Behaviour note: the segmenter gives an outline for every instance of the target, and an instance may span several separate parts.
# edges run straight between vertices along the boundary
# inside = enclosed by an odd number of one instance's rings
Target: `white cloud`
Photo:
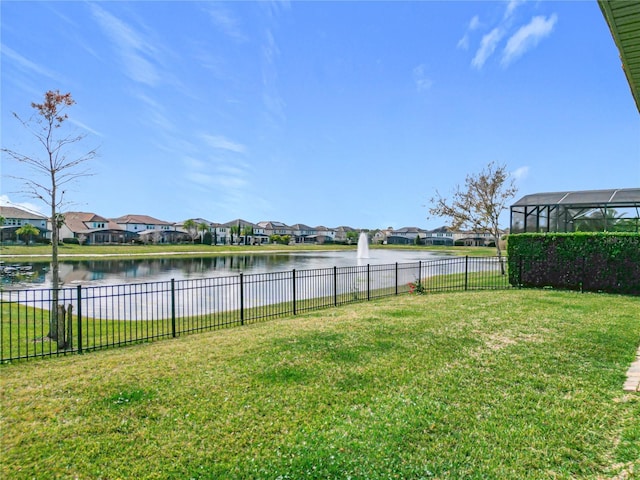
[[[243,154],[246,152],[246,148],[243,144],[236,143],[222,136],[211,135],[207,134],[203,134],[202,137],[210,147],[217,149],[225,150],[237,153]]]
[[[541,16],[535,16],[527,25],[523,26],[512,36],[508,40],[502,55],[501,65],[505,66],[521,56],[527,51],[533,48],[544,38],[551,34],[557,21],[557,15],[553,14],[548,18]]]
[[[62,77],[56,73],[48,69],[29,60],[4,44],[0,44],[0,50],[4,56],[14,61],[18,66],[24,70],[29,70],[35,73],[53,80],[61,82],[64,81]]]
[[[157,54],[157,49],[140,34],[131,27],[113,15],[93,3],[91,6],[93,14],[95,18],[105,33],[117,47],[118,52],[121,56],[127,75],[134,80],[138,82],[153,86],[157,85],[160,81],[161,77],[156,67],[152,61],[154,55]]]
[[[469,48],[469,36],[471,32],[479,28],[481,24],[480,23],[479,16],[475,15],[470,21],[468,25],[467,29],[464,35],[458,42],[457,47],[466,50]]]
[[[87,125],[75,119],[69,118],[68,121],[84,130],[85,130],[97,136],[103,137],[103,135],[99,132],[95,130]]]
[[[210,4],[206,10],[206,11],[215,27],[216,27],[223,33],[233,39],[240,42],[245,42],[249,40],[241,29],[237,19],[229,10],[224,8],[219,4]]]
[[[413,78],[418,92],[422,92],[430,89],[434,82],[427,76],[426,72],[426,68],[424,64],[421,64],[413,69]]]
[[[516,169],[515,171],[511,172],[511,176],[517,181],[523,180],[524,179],[528,176],[530,169],[531,168],[527,166],[523,166]]]
[[[276,126],[285,122],[285,103],[278,89],[278,73],[276,60],[280,53],[276,40],[271,30],[267,30],[265,36],[265,41],[261,46],[263,60],[262,65],[263,93],[262,93],[263,103],[266,110],[266,115],[272,125]]]
[[[524,0],[509,0],[507,4],[506,10],[504,16],[505,19],[509,19],[513,14],[516,9],[526,1]]]
[[[480,47],[476,53],[472,61],[472,66],[480,70],[488,58],[492,55],[501,39],[503,38],[504,32],[500,27],[496,27],[482,38]]]

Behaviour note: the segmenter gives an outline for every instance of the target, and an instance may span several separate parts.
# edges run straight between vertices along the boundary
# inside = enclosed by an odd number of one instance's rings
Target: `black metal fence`
[[[258,322],[266,319],[400,294],[479,289],[509,289],[508,276],[504,275],[505,263],[494,257],[454,257],[444,259],[412,263],[360,266],[254,274],[202,279],[104,286],[92,286],[58,289],[1,290],[0,295],[0,362],[77,353],[179,336],[190,333]]]

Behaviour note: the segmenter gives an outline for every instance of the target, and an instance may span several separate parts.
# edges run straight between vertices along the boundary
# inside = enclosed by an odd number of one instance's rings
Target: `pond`
[[[159,257],[140,259],[100,259],[75,261],[66,259],[60,263],[60,278],[64,287],[81,286],[95,286],[166,281],[172,279],[178,280],[223,277],[245,274],[283,272],[295,270],[310,270],[326,268],[365,265],[377,265],[435,260],[446,256],[445,254],[420,250],[380,250],[374,249],[369,251],[369,258],[358,259],[355,251],[316,251],[269,253],[239,254],[199,258]],[[50,264],[46,262],[35,262],[27,264],[15,264],[30,269],[18,271],[11,275],[2,275],[3,289],[47,288],[51,286]]]

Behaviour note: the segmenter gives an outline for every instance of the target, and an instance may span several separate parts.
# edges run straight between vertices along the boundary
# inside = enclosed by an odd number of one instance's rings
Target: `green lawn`
[[[552,291],[513,290],[400,296],[155,343],[67,357],[0,366],[2,388],[0,478],[158,478],[266,478],[351,478],[604,479],[632,479],[640,473],[640,394],[622,392],[625,374],[640,341],[640,298]]]

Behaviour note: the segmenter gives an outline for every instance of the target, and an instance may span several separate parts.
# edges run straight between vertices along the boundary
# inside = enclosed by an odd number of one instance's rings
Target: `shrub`
[[[634,294],[640,294],[640,233],[579,233],[518,234],[509,236],[508,248],[509,262],[509,280],[512,285],[538,287],[550,286],[556,288]]]

